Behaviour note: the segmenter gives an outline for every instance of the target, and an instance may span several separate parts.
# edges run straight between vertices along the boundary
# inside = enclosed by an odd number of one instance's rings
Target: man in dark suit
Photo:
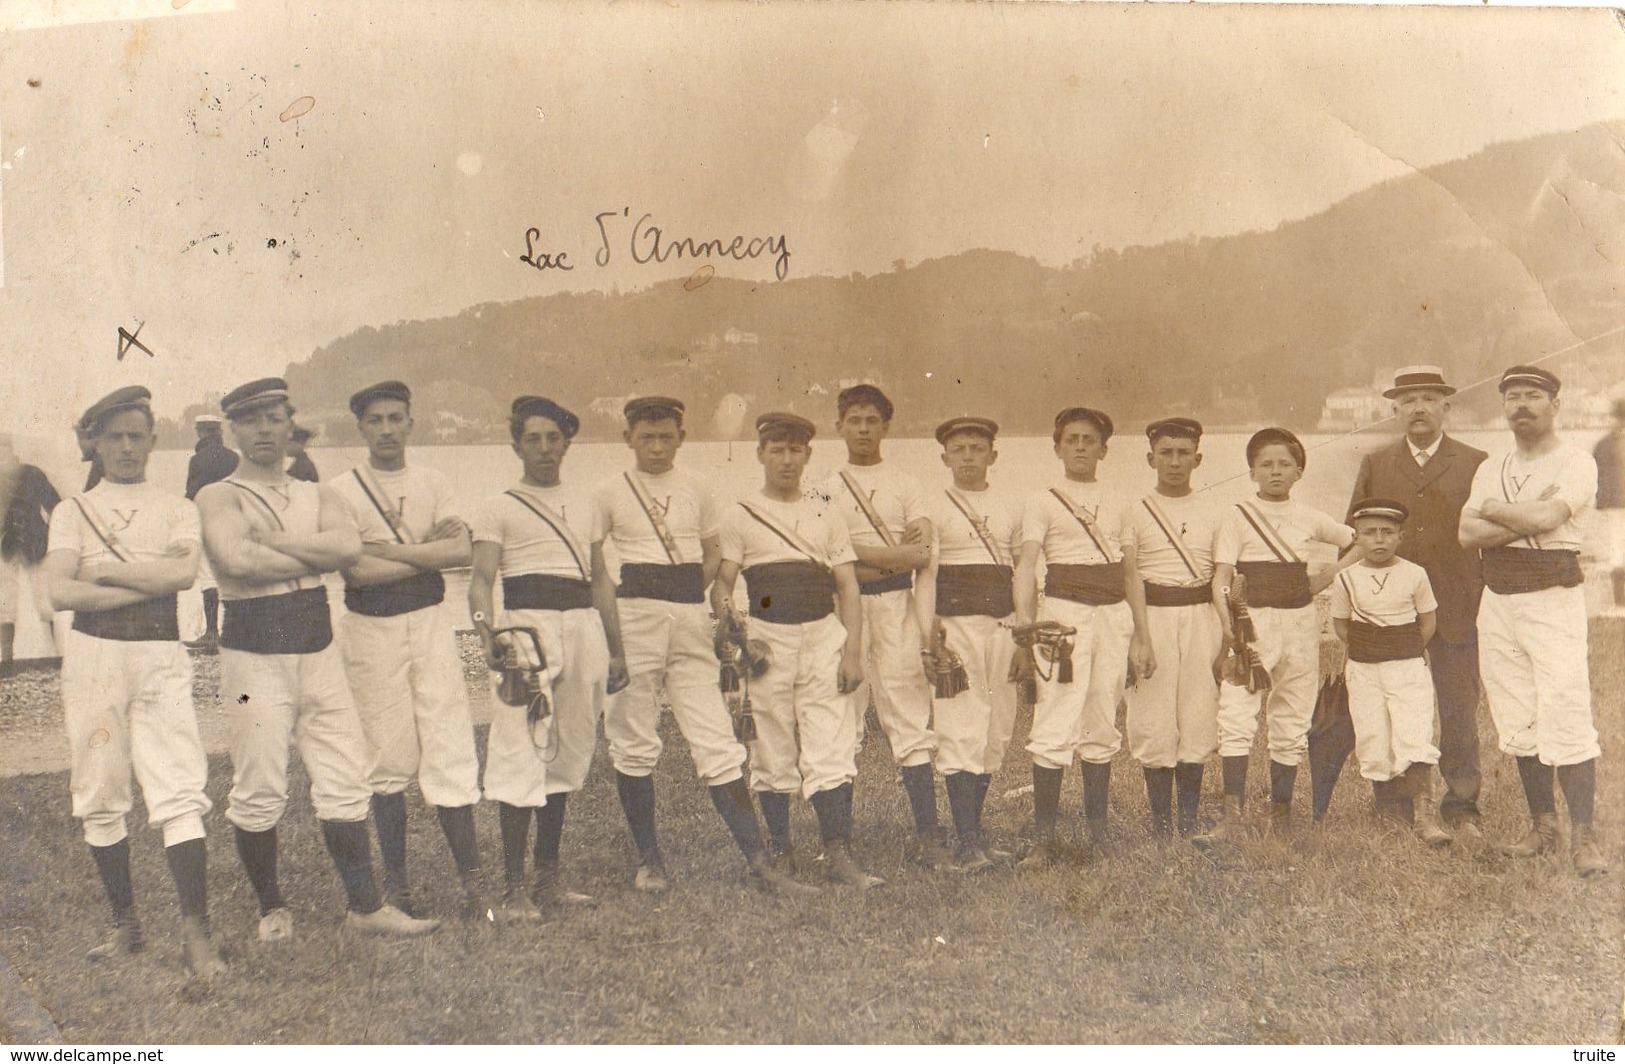
[[[1461,548],[1456,531],[1477,470],[1487,454],[1444,435],[1443,426],[1455,389],[1446,384],[1440,367],[1414,366],[1399,370],[1385,397],[1392,400],[1403,436],[1394,443],[1364,457],[1349,504],[1375,495],[1403,501],[1411,513],[1398,554],[1425,569],[1439,603],[1437,631],[1427,648],[1439,711],[1439,769],[1448,789],[1438,811],[1449,826],[1478,838],[1480,773],[1477,710],[1479,698],[1479,667],[1476,622],[1482,588],[1478,551]],[[1401,797],[1378,792],[1378,799],[1404,807]]]

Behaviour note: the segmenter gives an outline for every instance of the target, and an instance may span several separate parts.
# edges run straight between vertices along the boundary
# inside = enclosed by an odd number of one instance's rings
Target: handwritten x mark
[[[117,359],[121,362],[132,349],[138,349],[151,357],[155,357],[154,353],[144,344],[139,341],[137,337],[144,325],[144,321],[137,323],[137,327],[134,333],[129,333],[122,325],[118,329],[118,350]]]

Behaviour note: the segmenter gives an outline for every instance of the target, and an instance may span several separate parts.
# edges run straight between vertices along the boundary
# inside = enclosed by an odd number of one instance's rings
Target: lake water
[[[1395,439],[1386,433],[1364,432],[1347,436],[1302,436],[1309,453],[1305,477],[1294,490],[1294,498],[1339,517],[1345,511],[1362,456]],[[442,471],[450,480],[460,503],[466,508],[510,485],[521,473],[520,463],[509,447],[498,445],[424,446],[411,450],[412,463]],[[710,481],[722,502],[730,502],[759,488],[761,474],[753,442],[690,442],[681,449],[679,464]],[[989,477],[998,484],[1025,493],[1042,489],[1061,473],[1048,437],[1008,437],[998,440],[999,457]],[[1204,462],[1193,483],[1222,502],[1244,499],[1252,488],[1246,474],[1245,434],[1214,434],[1203,438]],[[1143,435],[1115,436],[1097,474],[1103,485],[1123,492],[1144,493],[1154,486]],[[597,482],[630,467],[632,454],[621,442],[579,442],[571,448],[562,470],[566,483]],[[894,439],[884,443],[885,461],[901,466],[930,486],[951,482],[940,460],[941,449],[934,439]],[[190,452],[164,451],[152,455],[148,479],[179,492],[184,486]],[[845,452],[839,437],[815,438],[813,454],[804,482],[813,484],[842,465]],[[324,479],[337,475],[366,458],[364,447],[315,447],[309,452]],[[60,489],[82,485],[85,466],[30,453],[19,440],[19,457],[43,465]],[[18,656],[45,654],[42,632],[22,618],[19,623]],[[1509,445],[1510,434],[1499,432],[1465,432],[1457,438],[1492,453]],[[1602,434],[1601,430],[1569,432],[1566,438],[1588,450]],[[452,573],[447,594],[460,599],[466,589],[466,578]],[[1594,588],[1593,601],[1603,602]]]

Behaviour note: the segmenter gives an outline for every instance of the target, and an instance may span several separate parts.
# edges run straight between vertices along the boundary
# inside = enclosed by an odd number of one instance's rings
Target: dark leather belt
[[[621,582],[617,590],[617,598],[645,598],[675,603],[696,604],[705,602],[705,586],[703,566],[699,563],[687,563],[679,565],[638,563],[624,563],[621,567]]]
[[[75,612],[72,625],[74,630],[93,637],[112,640],[136,642],[155,641],[178,642],[177,595],[171,594],[148,599],[137,603],[105,610]]]
[[[1380,626],[1352,619],[1348,623],[1348,659],[1363,663],[1377,663],[1423,657],[1423,648],[1419,623],[1414,621],[1402,625]]]
[[[1507,547],[1503,546],[1481,550],[1484,585],[1497,594],[1510,595],[1528,593],[1554,587],[1575,587],[1583,584],[1584,578],[1577,551],[1550,550]]]
[[[1124,573],[1121,561],[1104,564],[1063,564],[1049,565],[1046,570],[1045,595],[1092,606],[1110,605],[1125,601]]]
[[[1239,562],[1235,568],[1246,578],[1246,600],[1249,607],[1295,609],[1310,605],[1313,600],[1306,563],[1300,562]]]
[[[820,620],[834,612],[835,581],[832,572],[810,562],[787,561],[761,564],[744,568],[743,574],[750,599],[749,614],[755,618],[780,624],[802,624]]]
[[[316,653],[326,648],[333,640],[326,587],[316,587],[283,594],[252,598],[223,600],[220,647],[262,654],[297,654]]]
[[[581,580],[546,574],[524,574],[502,578],[504,609],[528,609],[564,611],[592,607],[591,584]]]
[[[936,614],[940,616],[983,616],[1002,618],[1014,613],[1011,570],[994,564],[943,565],[938,569]]]
[[[347,609],[358,614],[376,617],[397,616],[436,605],[443,601],[445,590],[444,578],[439,571],[417,573],[412,576],[380,584],[345,588],[344,600]]]
[[[1181,607],[1213,603],[1212,585],[1207,584],[1188,586],[1160,585],[1145,581],[1144,586],[1147,607]]]

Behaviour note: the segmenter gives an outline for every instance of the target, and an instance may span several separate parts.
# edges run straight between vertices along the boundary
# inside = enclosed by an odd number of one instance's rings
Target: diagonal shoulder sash
[[[1284,539],[1265,515],[1255,506],[1249,502],[1242,502],[1237,504],[1238,509],[1264,544],[1276,557],[1278,561],[1285,563],[1301,563],[1302,560]]]
[[[119,561],[128,563],[133,560],[101,515],[82,495],[75,495],[72,500],[87,525],[103,544]]]
[[[1500,482],[1505,501],[1510,504],[1516,501],[1514,496],[1520,493],[1511,486],[1510,464],[1513,458],[1513,453],[1509,452],[1503,460]],[[1538,535],[1524,536],[1522,541],[1535,549],[1542,549]]]
[[[889,547],[896,547],[896,542],[873,505],[869,495],[865,492],[848,471],[842,470],[839,475],[846,487],[858,504],[865,517],[881,538],[884,544]]]
[[[274,522],[279,530],[286,530],[286,526],[276,510],[263,495],[246,484],[234,478],[226,478],[225,482],[238,488],[257,501]]]
[[[805,539],[792,530],[786,530],[777,522],[742,499],[739,503],[746,513],[811,562],[826,570],[831,568],[820,552]]]
[[[405,524],[402,513],[384,503],[385,493],[370,472],[362,466],[357,466],[352,471],[355,478],[363,493],[386,524],[398,543],[403,544],[415,543],[415,539]]]
[[[1114,558],[1096,531],[1094,519],[1059,490],[1051,487],[1050,492],[1078,522],[1107,562],[1112,563],[1121,559]]]
[[[622,474],[634,496],[643,510],[672,564],[677,565],[684,564],[679,546],[644,484],[630,472]]]
[[[1348,575],[1348,571],[1344,570],[1338,574],[1338,579],[1343,585],[1350,602],[1350,608],[1354,619],[1370,624],[1376,624],[1375,620],[1360,609],[1354,586],[1354,582]]]
[[[1202,579],[1194,558],[1181,537],[1173,531],[1171,522],[1153,497],[1147,495],[1142,501],[1146,509],[1194,579],[1198,580]]]
[[[991,535],[985,517],[977,512],[973,504],[954,488],[947,488],[946,493],[950,500],[966,519],[991,557],[994,564],[1002,568],[1009,569],[1010,565],[1003,560]]]
[[[527,498],[515,490],[510,489],[504,492],[549,526],[554,533],[569,551],[581,575],[581,580],[591,583],[591,578],[586,565],[572,537],[567,530],[567,524],[561,516],[555,514],[550,516],[550,508],[538,500],[534,501]]]

